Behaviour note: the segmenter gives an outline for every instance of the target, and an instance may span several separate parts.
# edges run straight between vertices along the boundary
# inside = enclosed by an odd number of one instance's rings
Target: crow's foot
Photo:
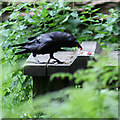
[[[66,62],[63,62],[55,58],[50,58],[52,59],[56,60],[51,62],[50,63],[50,59],[48,60],[47,64],[56,64],[54,63],[62,64]]]
[[[66,62],[57,61],[53,61],[50,63],[48,64],[57,64],[55,63],[60,64],[64,64]]]
[[[59,64],[64,64],[66,62],[58,61],[56,62]]]

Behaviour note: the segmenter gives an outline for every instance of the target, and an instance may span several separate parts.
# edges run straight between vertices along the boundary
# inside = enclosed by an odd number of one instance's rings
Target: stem
[[[74,5],[75,7],[74,0],[73,1],[73,9],[75,8]]]

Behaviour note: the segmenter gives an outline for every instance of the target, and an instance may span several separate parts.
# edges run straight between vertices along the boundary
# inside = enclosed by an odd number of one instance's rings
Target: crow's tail
[[[34,40],[26,42],[26,43],[19,44],[13,45],[10,47],[22,46],[28,45],[33,43],[37,40],[35,38]]]
[[[29,53],[31,51],[25,50],[23,50],[21,51],[18,52],[14,54],[17,55],[25,53]]]
[[[11,47],[22,46],[26,45],[27,44],[29,43],[23,43],[21,44],[12,45]]]

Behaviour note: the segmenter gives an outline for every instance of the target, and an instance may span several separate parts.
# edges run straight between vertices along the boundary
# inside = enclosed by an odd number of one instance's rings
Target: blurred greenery
[[[118,50],[118,42],[120,31],[120,9],[109,9],[110,15],[105,15],[98,12],[100,8],[95,8],[92,6],[81,6],[80,8],[86,10],[80,13],[79,13],[73,8],[71,12],[71,7],[68,6],[69,2],[62,3],[58,2],[49,3],[42,1],[43,2],[32,3],[28,2],[28,3],[25,2],[9,4],[4,8],[0,10],[0,16],[2,16],[9,12],[9,17],[4,21],[0,22],[0,35],[2,35],[2,40],[0,41],[0,45],[2,49],[2,55],[0,58],[0,63],[2,63],[2,99],[3,117],[14,118],[117,118],[118,116],[118,93],[118,87],[117,89],[118,81],[118,67],[106,67],[106,63],[108,59],[101,56],[95,56],[98,58],[98,62],[90,61],[88,65],[88,69],[84,70],[79,70],[73,74],[67,73],[59,73],[52,75],[50,81],[55,77],[59,77],[63,78],[68,77],[70,81],[74,79],[76,86],[68,88],[55,92],[44,95],[36,98],[33,103],[32,96],[32,78],[27,76],[23,75],[23,65],[25,61],[29,54],[25,54],[17,56],[13,54],[18,51],[14,48],[11,48],[11,45],[26,42],[30,36],[31,37],[37,36],[43,33],[55,31],[65,31],[70,33],[76,36],[79,42],[86,41],[97,41],[103,48],[110,47],[114,50]],[[83,86],[80,85],[81,81],[84,81]],[[25,16],[21,15],[25,11]]]
[[[5,113],[7,118],[20,118],[18,117],[25,118],[118,118],[118,93],[119,92],[115,91],[102,90],[100,96],[98,92],[94,90],[91,86],[87,86],[87,85],[82,89],[74,88],[70,88],[64,89],[58,92],[55,92],[47,94],[43,96],[41,96],[35,99],[33,103],[26,103],[26,102],[19,107],[14,108],[14,110],[8,112],[6,111]],[[60,98],[64,100],[61,102],[60,102]]]
[[[5,117],[14,118],[20,117],[23,118],[118,118],[118,76],[118,66],[110,68],[111,67],[106,67],[106,62],[107,64],[108,57],[104,58],[100,56],[96,56],[99,58],[98,62],[93,61],[93,60],[89,61],[88,65],[89,69],[76,71],[73,75],[69,73],[58,73],[54,74],[51,76],[51,80],[55,77],[62,77],[63,80],[65,77],[69,77],[69,80],[75,79],[76,85],[75,87],[70,87],[60,90],[56,92],[48,93],[45,95],[40,96],[36,98],[35,98],[33,102],[28,101],[24,103],[17,107],[13,108],[14,109],[9,111],[4,112]],[[82,88],[80,88],[79,82],[81,82],[81,80],[84,80],[84,84]],[[109,84],[114,81],[114,84]],[[104,73],[104,76],[100,75]],[[109,77],[104,77],[107,75]]]

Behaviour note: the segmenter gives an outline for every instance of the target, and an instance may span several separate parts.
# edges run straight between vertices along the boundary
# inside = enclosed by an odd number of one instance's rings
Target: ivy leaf
[[[77,18],[78,17],[78,13],[75,11],[74,11],[70,14],[72,17],[76,17]]]
[[[26,28],[28,26],[22,25],[20,25],[20,30],[22,30]]]
[[[30,23],[35,22],[31,17],[30,19],[28,19],[29,24]]]
[[[18,12],[14,12],[9,16],[10,20],[13,19],[17,18],[19,14]]]
[[[30,16],[28,13],[27,16],[26,14],[24,18],[26,19],[24,20],[28,20],[30,17]]]
[[[78,18],[80,19],[86,19],[85,15],[83,15]]]
[[[49,10],[49,14],[52,16],[56,15],[54,14],[56,13],[52,10]]]
[[[94,33],[91,31],[85,31],[85,33],[92,34]]]
[[[113,26],[111,25],[112,26],[107,26],[106,29],[107,31],[112,32],[113,30]]]
[[[61,22],[61,24],[66,22],[67,20],[68,22],[68,18],[71,16],[69,15],[67,15],[65,19]]]
[[[28,13],[29,12],[28,8],[26,11],[25,9],[25,13]]]
[[[28,14],[24,17],[25,19],[26,20],[30,23],[33,22],[35,22],[32,18],[31,19],[29,14]]]
[[[7,29],[5,30],[1,30],[0,32],[3,36],[8,37],[10,30],[11,29]]]
[[[36,8],[31,8],[30,11],[36,11]]]
[[[85,35],[83,36],[81,36],[76,40],[80,41],[85,40],[89,37]]]
[[[76,18],[78,19],[70,19],[68,22],[72,24],[72,26],[76,27],[81,23],[80,19]]]
[[[43,18],[47,16],[48,14],[48,10],[44,8],[42,10],[42,16],[40,17],[44,17]]]
[[[89,11],[85,11],[80,14],[85,14],[89,13]]]
[[[51,23],[47,25],[49,25],[49,27],[55,26],[57,24],[55,23]]]
[[[99,8],[92,10],[92,14],[93,13],[97,11],[101,9]]]
[[[95,35],[94,39],[97,39],[102,38],[106,35],[102,34],[98,34],[96,35]]]
[[[18,35],[15,35],[15,39],[18,39],[20,36],[20,34],[16,34]]]

